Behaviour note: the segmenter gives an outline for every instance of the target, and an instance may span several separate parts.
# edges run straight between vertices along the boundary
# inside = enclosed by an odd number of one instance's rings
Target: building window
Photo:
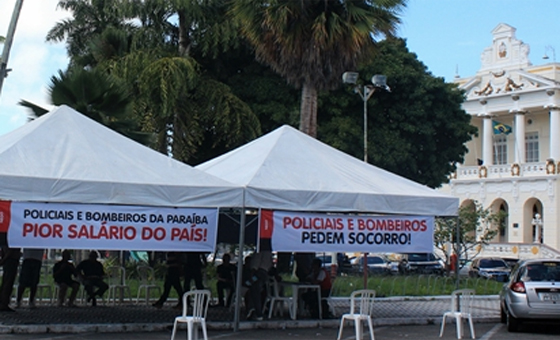
[[[507,164],[507,142],[506,135],[498,135],[494,137],[494,147],[493,164],[497,165],[506,164]]]
[[[526,162],[529,163],[534,162],[538,162],[539,160],[539,149],[538,136],[538,132],[531,132],[526,134],[525,138],[526,148]]]

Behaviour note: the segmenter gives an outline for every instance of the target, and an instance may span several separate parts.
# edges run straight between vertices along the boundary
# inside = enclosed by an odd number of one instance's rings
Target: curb
[[[67,333],[112,333],[135,332],[152,332],[163,331],[172,329],[172,322],[168,323],[148,324],[137,324],[133,323],[121,324],[76,324],[72,325],[68,324],[9,326],[0,326],[0,334],[26,334]],[[330,320],[273,321],[249,322],[240,322],[239,329],[244,330],[267,329],[287,329],[310,328],[337,328],[340,324],[340,319],[332,319]],[[388,318],[374,319],[374,326],[422,325],[441,324],[441,317],[431,317],[423,318]],[[207,322],[207,330],[233,330],[233,322]],[[491,318],[486,317],[473,320],[476,323],[495,323],[499,322],[499,317]]]

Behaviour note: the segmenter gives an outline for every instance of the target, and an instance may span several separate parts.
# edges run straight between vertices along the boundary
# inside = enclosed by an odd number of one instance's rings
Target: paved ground
[[[163,331],[168,332],[174,319],[181,312],[172,308],[170,304],[159,310],[149,305],[139,305],[126,303],[114,305],[100,305],[96,307],[83,306],[78,308],[59,308],[52,306],[40,306],[34,310],[23,306],[14,313],[4,312],[0,313],[0,334],[31,333],[35,334],[48,333],[83,333],[154,332]],[[449,310],[450,298],[446,297],[416,298],[378,298],[374,306],[374,325],[379,326],[410,325],[422,325],[439,324],[444,311]],[[239,330],[268,329],[294,329],[315,328],[334,329],[338,327],[340,315],[349,311],[349,303],[347,299],[338,299],[333,302],[335,309],[335,318],[328,320],[315,320],[305,315],[295,321],[283,316],[274,317],[270,320],[259,321],[246,321],[242,309]],[[499,304],[497,296],[478,296],[474,304],[474,317],[477,322],[497,322],[499,318]],[[224,308],[215,307],[208,310],[208,330],[224,331],[233,329],[233,310]]]
[[[234,332],[230,330],[208,330],[208,340],[260,340],[264,339],[273,340],[333,340],[337,338],[338,328],[314,327],[316,328],[281,329],[283,328],[245,330]],[[496,323],[475,323],[474,327],[477,339],[484,340],[557,340],[560,335],[560,331],[554,322],[544,324],[540,323],[528,324],[518,333],[508,333],[504,324]],[[166,331],[105,333],[87,332],[74,334],[62,333],[54,334],[50,333],[36,334],[1,334],[0,339],[5,340],[127,340],[131,339],[152,340],[170,340],[171,330]],[[443,336],[439,338],[440,325],[434,324],[419,325],[374,326],[375,340],[411,339],[416,340],[451,340],[456,339],[455,327],[451,324],[447,325]],[[348,325],[344,329],[342,340],[355,340],[355,335],[352,326]],[[176,340],[186,339],[185,330],[177,333]],[[470,339],[469,330],[465,330],[465,339]],[[364,340],[370,340],[369,333],[365,332]]]

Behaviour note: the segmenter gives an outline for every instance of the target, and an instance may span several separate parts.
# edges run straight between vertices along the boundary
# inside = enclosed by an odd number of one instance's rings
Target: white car
[[[521,261],[514,269],[510,276],[509,280],[503,287],[500,293],[501,322],[507,324],[508,331],[512,332],[516,332],[522,322],[530,320],[537,320],[542,321],[547,320],[560,322],[560,260],[556,259],[534,259],[530,260]]]

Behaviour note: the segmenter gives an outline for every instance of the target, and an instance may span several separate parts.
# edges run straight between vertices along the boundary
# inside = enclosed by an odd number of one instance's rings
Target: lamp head
[[[348,84],[356,84],[358,79],[359,73],[357,72],[344,72],[342,76],[343,83]]]
[[[372,83],[375,87],[384,89],[388,91],[390,91],[389,85],[388,87],[386,83],[387,79],[388,78],[384,75],[381,75],[377,74],[372,77],[371,80]]]

